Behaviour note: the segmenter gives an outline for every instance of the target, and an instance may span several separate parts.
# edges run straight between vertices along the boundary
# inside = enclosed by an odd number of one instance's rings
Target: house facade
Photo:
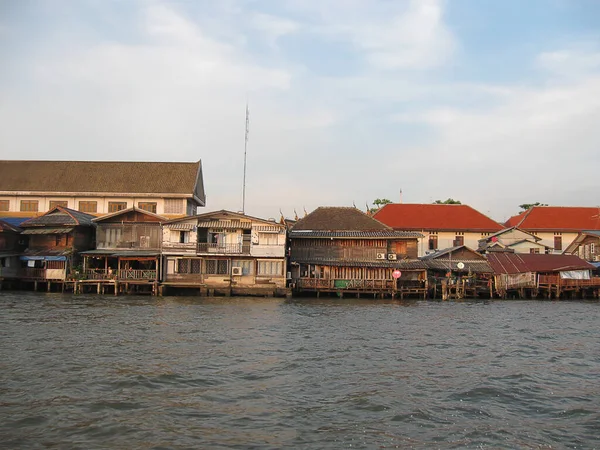
[[[541,243],[541,238],[532,233],[527,232],[516,227],[510,227],[479,240],[478,252],[485,253],[492,251],[505,251],[517,253],[549,253],[553,249]]]
[[[399,204],[386,204],[374,214],[374,218],[397,231],[417,232],[423,235],[418,244],[418,257],[424,256],[437,250],[464,245],[473,249],[478,248],[479,241],[501,230],[502,226],[488,217],[467,205],[441,204]]]
[[[167,219],[163,217],[134,207],[125,210],[92,219],[96,226],[96,248],[82,253],[83,257],[82,278],[86,280],[112,280],[140,285],[147,284],[155,284],[159,282],[161,255],[161,240],[162,236],[161,223]]]
[[[552,253],[561,254],[578,237],[579,233],[585,230],[592,231],[600,231],[600,207],[568,207],[546,206],[535,206],[511,218],[506,223],[506,227],[517,227],[538,237],[540,243],[552,249]]]
[[[81,260],[80,253],[90,249],[93,245],[95,228],[92,220],[94,216],[67,208],[58,206],[42,215],[25,221],[19,226],[22,230],[21,234],[28,237],[27,247],[20,256],[21,264],[19,278],[23,280],[42,281],[64,281],[69,273],[79,266]]]
[[[0,220],[0,285],[3,280],[10,280],[18,277],[20,265],[20,256],[25,248],[25,237],[20,235],[21,229],[7,222]]]
[[[59,206],[97,216],[114,213],[134,207],[170,218],[180,217],[197,213],[197,207],[205,206],[205,197],[201,162],[186,163],[178,162],[107,162],[85,161],[22,161],[0,160],[0,217],[34,217]]]
[[[286,288],[286,226],[279,223],[225,210],[168,221],[162,225],[162,252],[164,261],[163,288],[197,288],[208,293],[221,292],[235,295],[250,294],[280,295]]]
[[[290,269],[293,286],[297,292],[334,292],[340,295],[347,293],[357,294],[366,293],[386,295],[426,295],[426,265],[417,259],[417,241],[423,235],[415,232],[396,231],[355,208],[335,207],[320,207],[296,223],[290,232]]]
[[[587,261],[596,263],[600,262],[600,230],[587,230],[579,233],[578,235],[569,246],[565,249],[564,254],[576,255],[582,259]]]

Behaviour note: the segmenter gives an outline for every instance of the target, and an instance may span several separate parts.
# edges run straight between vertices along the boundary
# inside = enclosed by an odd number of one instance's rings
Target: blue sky
[[[232,0],[210,1],[26,0],[0,3],[0,151],[5,159],[203,160],[208,209],[241,210],[245,103],[250,102],[251,120],[248,156],[246,212],[257,216],[278,217],[280,208],[287,217],[322,205],[359,206],[382,196],[398,202],[402,188],[404,202],[418,203],[453,197],[501,221],[518,212],[518,204],[538,201],[555,205],[599,205],[600,129],[600,3],[593,0],[476,1],[472,0]]]

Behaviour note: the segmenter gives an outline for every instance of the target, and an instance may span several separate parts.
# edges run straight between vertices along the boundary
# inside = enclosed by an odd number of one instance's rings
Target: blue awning
[[[66,257],[64,256],[20,256],[20,260],[27,261],[34,260],[59,261],[66,261]]]

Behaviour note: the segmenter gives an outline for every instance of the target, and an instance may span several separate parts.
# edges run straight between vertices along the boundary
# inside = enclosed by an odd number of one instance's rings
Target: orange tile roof
[[[535,206],[520,214],[512,217],[506,223],[506,227],[516,226],[525,230],[575,231],[590,230],[600,230],[600,208],[596,207],[568,207],[546,206]]]
[[[467,205],[437,204],[388,204],[374,214],[374,218],[395,229],[402,230],[432,230],[492,232],[498,232],[505,227]]]

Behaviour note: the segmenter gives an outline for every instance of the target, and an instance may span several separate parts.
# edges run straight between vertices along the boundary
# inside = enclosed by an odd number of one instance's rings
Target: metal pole
[[[243,190],[242,209],[242,213],[245,214],[245,203],[246,179],[247,153],[247,149],[249,130],[249,107],[247,101],[246,108],[245,131],[245,139],[244,154],[243,177]]]

